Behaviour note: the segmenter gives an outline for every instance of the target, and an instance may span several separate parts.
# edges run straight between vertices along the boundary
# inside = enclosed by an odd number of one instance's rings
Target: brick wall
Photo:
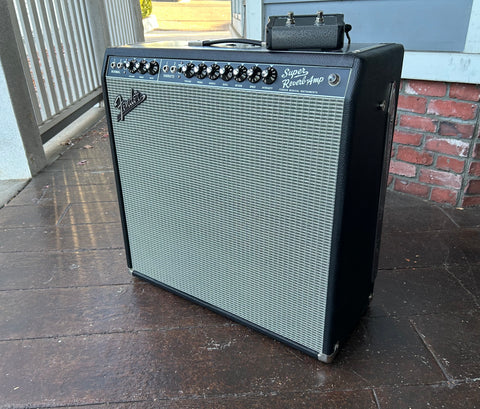
[[[422,197],[437,202],[459,207],[480,205],[480,150],[479,129],[480,107],[480,85],[410,80],[404,80],[401,85],[392,153],[389,181],[389,189]]]

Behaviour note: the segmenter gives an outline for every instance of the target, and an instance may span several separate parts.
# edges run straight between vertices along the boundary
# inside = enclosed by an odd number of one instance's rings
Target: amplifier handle
[[[376,235],[375,233],[374,263],[372,271],[372,285],[374,282],[377,274],[380,249],[380,242],[383,224],[384,207],[386,194],[389,169],[391,155],[390,154],[392,147],[393,137],[395,125],[397,102],[398,87],[395,81],[390,84],[388,100],[384,106],[383,106],[387,113],[387,120],[385,136],[384,158],[380,191],[378,206]]]
[[[210,46],[218,44],[246,44],[260,47],[264,44],[258,40],[238,38],[229,38],[225,39],[207,40],[196,41],[192,41],[188,42],[188,46]]]

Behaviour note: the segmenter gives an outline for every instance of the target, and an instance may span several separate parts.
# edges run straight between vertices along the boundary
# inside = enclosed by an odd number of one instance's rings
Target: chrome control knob
[[[195,66],[193,63],[190,63],[183,65],[181,69],[182,74],[187,78],[192,78],[195,74],[194,70]]]
[[[277,74],[278,76],[276,69],[272,67],[267,67],[269,68],[264,69],[261,74],[263,82],[266,84],[272,84],[277,78]]]
[[[220,76],[220,66],[216,64],[213,64],[207,68],[207,74],[209,78],[209,79],[214,80],[218,79]]]
[[[228,64],[221,68],[220,68],[219,72],[221,77],[224,81],[228,81],[232,79],[233,77],[233,67],[230,65]]]
[[[261,80],[262,71],[260,67],[256,66],[254,66],[247,70],[247,77],[248,81],[253,82],[251,83],[256,83]]]
[[[151,61],[150,63],[149,70],[149,74],[152,75],[156,75],[159,71],[159,66],[158,62],[154,61]]]
[[[131,59],[133,60],[128,61],[125,63],[125,67],[129,70],[129,72],[133,74],[137,72],[140,67],[140,63],[135,59]]]
[[[144,74],[148,71],[150,67],[150,63],[148,61],[144,60],[143,59],[140,63],[138,70],[140,74]]]
[[[200,65],[195,66],[194,71],[196,77],[200,79],[202,79],[206,77],[207,75],[207,67],[204,63],[198,64]]]
[[[243,82],[247,77],[247,69],[245,66],[241,65],[233,70],[233,78],[238,82]]]

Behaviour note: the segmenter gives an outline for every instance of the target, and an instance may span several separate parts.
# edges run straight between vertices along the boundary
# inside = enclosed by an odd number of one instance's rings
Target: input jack
[[[122,62],[118,62],[116,66],[118,68],[116,69],[121,69],[123,65]]]
[[[113,69],[116,67],[116,63],[115,62],[111,62],[110,67],[111,65],[112,70]]]
[[[171,65],[170,70],[171,73],[175,73],[177,71],[177,67],[176,66],[172,66]]]
[[[164,65],[162,68],[162,71],[165,73],[169,71],[169,69],[168,65]]]

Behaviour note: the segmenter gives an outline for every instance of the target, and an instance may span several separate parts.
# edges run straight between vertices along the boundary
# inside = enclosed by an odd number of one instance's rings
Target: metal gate
[[[91,0],[7,0],[11,11],[12,23],[17,43],[11,45],[18,48],[35,118],[43,143],[47,141],[84,112],[101,100],[102,93],[100,79],[100,71],[105,47],[143,41],[143,28],[138,0],[111,0],[107,2]]]

